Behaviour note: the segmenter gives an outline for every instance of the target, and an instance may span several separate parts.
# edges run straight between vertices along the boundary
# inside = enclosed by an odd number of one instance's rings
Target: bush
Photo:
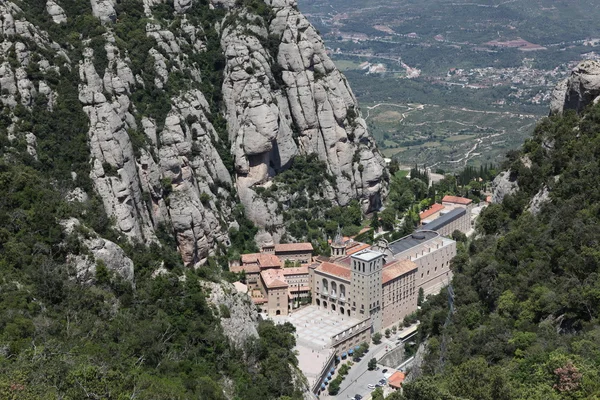
[[[219,304],[219,309],[221,318],[229,318],[231,317],[230,310],[227,305],[223,304]]]

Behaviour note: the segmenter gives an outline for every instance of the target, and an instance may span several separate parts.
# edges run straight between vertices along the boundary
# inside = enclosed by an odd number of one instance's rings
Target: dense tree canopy
[[[597,184],[600,168],[600,106],[593,106],[581,116],[570,113],[541,121],[521,152],[509,154],[506,166],[519,184],[520,190],[504,199],[502,204],[490,206],[481,215],[477,228],[480,234],[465,245],[458,244],[458,255],[453,261],[454,313],[444,328],[448,310],[446,293],[430,298],[424,305],[419,317],[422,322],[420,333],[421,340],[428,340],[424,369],[425,377],[406,386],[404,399],[596,399],[600,394],[600,278],[598,245],[600,241],[600,188]],[[528,209],[531,198],[545,187],[549,189],[549,199],[535,216]]]

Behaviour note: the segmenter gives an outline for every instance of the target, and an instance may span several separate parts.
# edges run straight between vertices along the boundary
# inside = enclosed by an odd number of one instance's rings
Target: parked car
[[[388,370],[389,369],[384,369],[383,368],[382,373],[386,373]]]
[[[357,400],[361,400],[363,397],[361,395],[357,394],[354,396],[354,399]]]
[[[387,383],[386,379],[381,379],[379,382],[380,384],[385,385]]]
[[[372,384],[368,384],[367,387],[369,389],[375,389],[376,387],[376,386]]]

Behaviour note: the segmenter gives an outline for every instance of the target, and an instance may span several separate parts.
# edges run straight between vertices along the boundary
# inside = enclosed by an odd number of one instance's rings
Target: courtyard
[[[269,317],[277,324],[282,324],[286,322],[292,323],[296,328],[296,348],[298,355],[299,367],[307,378],[311,387],[319,378],[321,373],[327,362],[335,351],[330,347],[332,342],[331,338],[341,332],[357,324],[360,320],[341,315],[330,310],[326,310],[314,305],[311,305],[298,310],[287,316],[281,316]]]

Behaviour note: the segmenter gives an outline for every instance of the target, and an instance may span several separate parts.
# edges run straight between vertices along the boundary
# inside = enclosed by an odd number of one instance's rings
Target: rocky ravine
[[[209,5],[193,0],[142,0],[124,5],[112,0],[92,0],[84,8],[103,25],[98,34],[73,32],[69,38],[80,36],[80,43],[66,43],[66,38],[53,38],[51,24],[62,24],[76,29],[72,21],[82,17],[59,0],[47,0],[46,15],[29,15],[11,1],[0,4],[3,61],[0,65],[0,99],[11,112],[19,105],[31,110],[37,97],[45,96],[50,111],[56,102],[57,91],[47,73],[61,74],[61,67],[79,72],[78,94],[80,105],[89,120],[88,143],[93,186],[117,229],[132,240],[154,241],[159,225],[172,229],[186,265],[200,265],[221,245],[229,245],[228,230],[238,226],[231,213],[239,196],[249,218],[260,227],[269,227],[274,236],[262,231],[261,240],[278,240],[285,229],[278,205],[256,197],[256,187],[269,185],[274,176],[289,167],[297,154],[317,154],[335,180],[336,189],[325,187],[324,196],[334,204],[344,205],[357,198],[365,211],[378,208],[388,189],[384,161],[359,114],[357,102],[345,79],[327,55],[323,42],[292,0],[269,0],[258,9],[228,0],[215,0]],[[227,122],[226,138],[218,133],[213,124],[217,117],[201,87],[206,87],[206,66],[198,62],[216,39],[225,63],[222,72],[222,109]],[[16,130],[11,140],[26,140],[28,152],[36,157],[36,133]],[[129,30],[148,47],[142,56],[129,46],[125,30]],[[44,75],[34,79],[30,72],[32,65]],[[161,103],[149,108],[143,103],[153,100]],[[17,126],[21,118],[12,113],[13,126]],[[233,160],[222,156],[226,145]]]

